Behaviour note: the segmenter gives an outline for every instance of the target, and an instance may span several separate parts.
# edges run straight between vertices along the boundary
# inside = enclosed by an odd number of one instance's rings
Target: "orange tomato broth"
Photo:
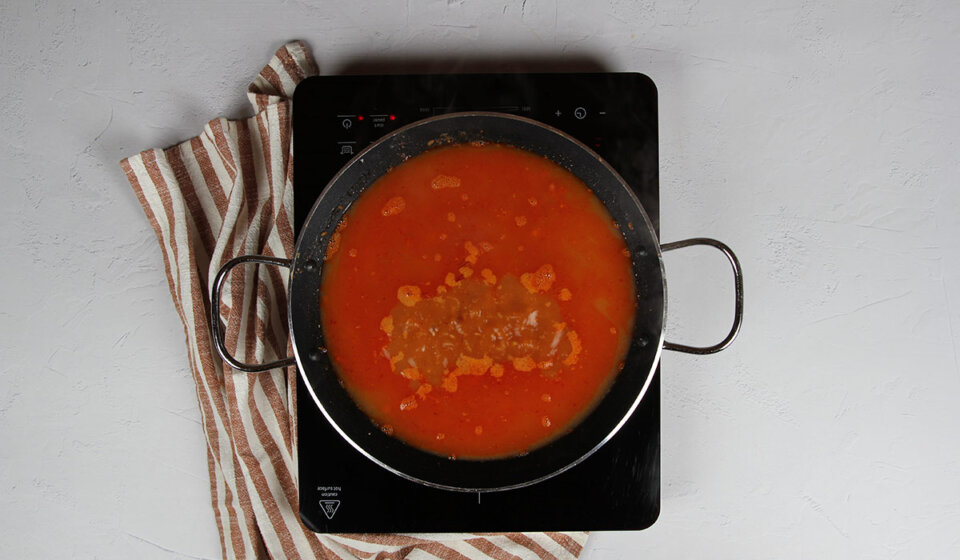
[[[436,147],[391,169],[355,201],[330,241],[324,263],[320,304],[328,352],[345,388],[363,411],[387,433],[421,449],[444,456],[478,459],[517,455],[544,444],[570,430],[593,408],[622,366],[633,324],[635,296],[630,255],[613,219],[593,193],[574,175],[546,158],[507,145],[478,143]],[[440,344],[430,345],[431,337],[443,336],[446,364],[441,363]],[[464,324],[473,330],[459,336]]]

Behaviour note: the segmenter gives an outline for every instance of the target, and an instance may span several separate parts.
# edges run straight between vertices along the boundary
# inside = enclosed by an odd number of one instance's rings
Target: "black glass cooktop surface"
[[[523,488],[498,492],[468,493],[434,489],[402,478],[373,463],[343,440],[320,412],[303,383],[298,377],[298,456],[300,512],[304,524],[317,532],[440,532],[634,530],[650,527],[660,512],[660,377],[659,368],[639,406],[614,437],[585,461],[552,478]],[[356,153],[390,131],[428,116],[461,111],[495,111],[533,118],[568,133],[596,151],[622,175],[643,204],[655,228],[659,229],[659,204],[656,89],[647,76],[631,73],[591,73],[587,74],[505,74],[353,76],[322,76],[307,79],[298,87],[293,106],[294,146],[295,226],[298,230],[326,184]]]

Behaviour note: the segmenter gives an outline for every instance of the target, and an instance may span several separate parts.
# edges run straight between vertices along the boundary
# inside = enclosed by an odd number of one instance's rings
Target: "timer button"
[[[582,120],[583,119],[587,116],[587,112],[585,108],[581,107],[577,107],[574,111],[574,115],[578,120]]]

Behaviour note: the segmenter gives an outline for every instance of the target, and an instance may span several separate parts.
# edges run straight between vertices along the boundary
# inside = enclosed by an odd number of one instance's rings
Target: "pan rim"
[[[570,134],[533,119],[504,113],[481,111],[468,111],[433,116],[410,123],[382,137],[359,152],[333,176],[320,193],[305,220],[295,245],[288,285],[288,324],[292,344],[300,375],[314,403],[329,423],[345,442],[377,465],[405,479],[433,488],[463,492],[497,492],[530,486],[560,474],[583,462],[614,437],[634,413],[647,392],[661,359],[665,337],[664,328],[666,314],[667,290],[662,253],[658,236],[646,211],[634,192],[622,177],[608,162]],[[644,382],[629,407],[619,420],[599,441],[578,457],[562,466],[545,474],[519,482],[492,486],[459,486],[432,481],[408,473],[373,454],[343,429],[324,405],[308,375],[304,351],[298,343],[294,326],[294,283],[304,263],[304,243],[316,241],[316,236],[307,239],[308,226],[321,216],[317,215],[323,200],[348,171],[366,158],[371,151],[399,135],[436,122],[477,117],[512,120],[543,129],[562,138],[592,157],[620,186],[642,218],[644,228],[650,235],[659,273],[661,293],[658,331],[654,356],[644,376]],[[490,466],[511,458],[482,459]],[[434,455],[425,450],[413,448],[424,454]],[[596,403],[597,407],[608,397],[604,396]],[[351,202],[363,193],[361,192],[351,198]],[[421,151],[404,159],[418,155]]]

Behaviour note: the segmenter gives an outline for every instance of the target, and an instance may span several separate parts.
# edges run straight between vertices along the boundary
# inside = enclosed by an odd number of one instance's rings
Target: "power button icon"
[[[585,108],[581,107],[577,107],[574,111],[574,115],[577,119],[581,120],[585,118],[587,114],[587,112]]]

